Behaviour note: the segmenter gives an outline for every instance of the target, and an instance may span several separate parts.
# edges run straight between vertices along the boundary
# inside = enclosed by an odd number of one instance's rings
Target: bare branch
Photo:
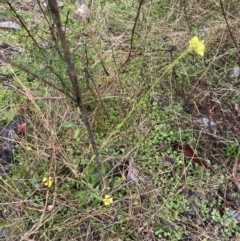
[[[220,4],[223,15],[224,18],[228,29],[230,35],[233,42],[235,46],[238,51],[237,53],[238,57],[240,57],[238,45],[234,36],[232,32],[229,24],[227,18],[226,14],[222,0],[220,0]]]
[[[65,34],[62,28],[61,22],[56,0],[48,0],[49,5],[52,15],[54,21],[56,25],[65,58],[68,68],[69,76],[72,84],[73,92],[75,95],[76,102],[81,112],[82,118],[83,121],[87,129],[88,134],[92,147],[94,153],[97,166],[100,178],[100,183],[101,189],[103,186],[103,181],[101,168],[101,164],[99,159],[99,155],[97,147],[93,133],[91,129],[89,121],[86,112],[82,99],[82,96],[78,82],[76,73],[69,48],[66,39]]]
[[[134,24],[131,35],[130,49],[128,55],[128,56],[126,60],[122,65],[121,68],[125,66],[130,59],[132,51],[133,46],[133,42],[135,31],[137,24],[140,13],[141,8],[143,4],[144,0],[140,0],[138,8],[137,15],[136,15]]]

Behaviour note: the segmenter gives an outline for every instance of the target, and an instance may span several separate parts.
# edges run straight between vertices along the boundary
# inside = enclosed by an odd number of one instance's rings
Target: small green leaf
[[[63,123],[62,126],[64,128],[71,128],[75,126],[73,123]]]
[[[78,139],[77,138],[80,133],[80,128],[77,128],[74,133],[74,139]]]

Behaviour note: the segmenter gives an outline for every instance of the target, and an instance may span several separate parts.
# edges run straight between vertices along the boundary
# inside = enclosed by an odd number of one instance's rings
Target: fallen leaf
[[[130,159],[128,170],[127,179],[128,182],[136,183],[135,184],[139,181],[139,171],[135,162],[133,158],[134,157],[130,157],[131,161]]]
[[[209,169],[213,171],[213,170],[207,163],[207,162],[202,159],[199,158],[194,152],[189,144],[184,145],[176,144],[175,146],[180,150],[183,152],[186,157],[191,158],[192,161],[196,163],[200,166],[204,166],[205,169]]]
[[[25,133],[26,131],[26,123],[22,123],[24,124],[18,124],[18,133]]]
[[[234,165],[233,168],[233,172],[232,173],[234,181],[239,191],[240,191],[240,178],[237,173],[238,165],[240,163],[239,159]]]
[[[0,28],[7,28],[11,29],[20,30],[21,28],[22,27],[18,24],[12,21],[3,21],[5,22],[0,22]]]

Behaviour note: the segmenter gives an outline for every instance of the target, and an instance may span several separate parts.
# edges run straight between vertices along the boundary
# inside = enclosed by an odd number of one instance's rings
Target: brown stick
[[[100,163],[98,150],[93,133],[90,126],[89,122],[84,105],[83,106],[82,96],[78,82],[76,72],[74,66],[69,48],[66,39],[65,34],[62,28],[61,22],[56,0],[48,0],[49,5],[52,15],[54,22],[56,25],[65,58],[68,68],[69,76],[72,84],[73,92],[75,95],[75,100],[80,110],[82,117],[83,122],[86,126],[91,145],[94,153],[97,166],[100,178],[100,185],[102,189],[103,187],[103,181],[101,167],[101,163]]]
[[[227,19],[226,13],[224,7],[222,0],[220,0],[220,4],[224,19],[226,23],[230,36],[235,46],[238,51],[237,52],[238,57],[240,58],[239,50],[238,45],[234,36],[231,29]],[[238,61],[239,63],[239,60]]]
[[[125,66],[130,59],[132,51],[133,46],[133,42],[135,31],[137,24],[140,13],[141,8],[143,4],[144,0],[140,0],[138,8],[137,15],[136,15],[134,24],[131,35],[130,49],[128,55],[128,56],[126,60],[122,65],[121,68]]]

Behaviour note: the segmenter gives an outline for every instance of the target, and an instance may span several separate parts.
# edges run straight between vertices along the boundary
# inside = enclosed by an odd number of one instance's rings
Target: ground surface
[[[53,24],[50,12],[33,0],[20,1],[4,1],[0,3],[0,22],[12,21],[21,25],[21,30],[0,28],[0,124],[2,131],[16,114],[26,115],[26,134],[16,136],[15,160],[10,166],[10,172],[1,176],[0,185],[1,218],[0,223],[0,240],[90,240],[117,241],[144,240],[148,241],[203,240],[240,240],[239,213],[240,208],[237,170],[240,153],[240,116],[238,108],[240,100],[240,77],[238,72],[240,49],[240,2],[234,1],[218,1],[193,0],[187,1],[145,1],[142,5],[136,1],[87,1],[92,13],[91,21],[83,21],[76,13],[74,2],[64,0],[64,6],[59,9],[74,63],[88,116],[98,147],[103,177],[103,187],[100,186],[100,176],[94,160],[92,148],[78,110],[69,96],[73,95],[59,37]],[[189,40],[195,35],[204,40],[206,50],[204,58],[191,51],[162,78],[162,73],[176,58],[188,48]],[[51,177],[53,182],[48,188],[42,181],[44,177]],[[105,194],[114,199],[110,205],[105,205]],[[154,83],[158,84],[143,98]],[[235,165],[235,175],[232,174]]]

